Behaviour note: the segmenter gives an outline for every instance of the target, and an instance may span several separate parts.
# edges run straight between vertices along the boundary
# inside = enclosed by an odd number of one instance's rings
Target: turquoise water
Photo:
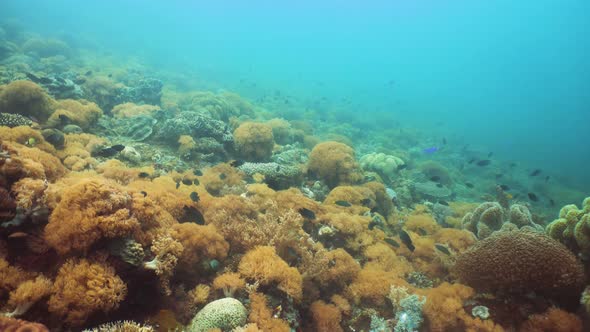
[[[110,52],[136,57],[172,71],[191,72],[207,85],[230,90],[255,98],[280,90],[284,94],[303,99],[327,98],[332,106],[345,99],[350,102],[339,106],[339,112],[350,113],[350,119],[371,123],[371,114],[377,112],[389,114],[392,123],[398,121],[439,135],[456,138],[455,143],[478,145],[495,152],[497,157],[521,161],[530,168],[546,169],[582,190],[590,185],[590,173],[585,170],[590,162],[588,122],[590,118],[590,38],[589,2],[577,0],[501,1],[373,1],[353,2],[331,1],[299,1],[295,4],[278,4],[273,1],[109,1],[91,2],[69,1],[26,1],[4,0],[1,17],[19,17],[31,29],[58,36],[68,36],[81,43],[93,45]]]

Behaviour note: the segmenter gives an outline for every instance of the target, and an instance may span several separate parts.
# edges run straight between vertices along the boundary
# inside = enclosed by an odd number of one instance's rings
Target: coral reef
[[[575,252],[581,254],[584,260],[590,259],[590,196],[582,201],[582,207],[580,210],[576,205],[570,204],[565,206],[560,209],[558,218],[546,226],[546,231],[549,236],[559,241]]]
[[[342,184],[353,184],[361,180],[358,163],[355,161],[354,150],[345,144],[333,141],[329,141],[318,144],[314,147],[310,154],[308,166],[308,170],[323,180],[332,188]]]
[[[369,171],[377,172],[378,174],[386,179],[393,180],[398,171],[401,166],[405,165],[404,161],[398,157],[381,153],[371,153],[365,155],[361,157],[359,162],[362,169]]]
[[[533,222],[531,214],[526,206],[518,204],[513,204],[507,209],[503,208],[498,202],[486,202],[481,204],[472,212],[466,214],[463,218],[462,223],[464,228],[476,234],[479,239],[483,239],[502,229],[516,228],[515,229],[523,228],[540,232],[543,232],[543,227]]]
[[[40,121],[46,121],[51,115],[55,109],[55,101],[38,85],[30,81],[15,81],[11,83],[0,87],[0,112],[6,113],[19,114],[36,118]]]
[[[270,158],[274,144],[273,131],[269,125],[261,123],[251,122],[244,122],[233,132],[235,147],[238,155],[242,158],[249,161],[266,161]]]
[[[240,326],[245,325],[247,318],[247,310],[241,302],[233,298],[223,298],[209,303],[195,315],[188,329],[191,332],[205,332],[212,329],[231,330]]]

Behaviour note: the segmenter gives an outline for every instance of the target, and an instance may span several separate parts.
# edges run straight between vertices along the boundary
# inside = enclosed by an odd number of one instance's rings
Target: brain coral
[[[30,81],[14,81],[7,85],[0,86],[0,112],[9,113],[16,113],[27,116],[32,116],[44,122],[52,114],[55,107],[55,101],[38,85]]]
[[[398,167],[405,164],[403,160],[398,157],[381,153],[371,153],[361,157],[360,162],[361,167],[365,170],[377,172],[379,175],[384,176],[391,180],[393,179],[398,169]]]
[[[323,180],[332,188],[340,184],[351,184],[359,181],[361,177],[358,164],[355,160],[354,151],[352,148],[345,144],[333,141],[328,141],[316,145],[311,152],[309,159],[308,166],[309,171],[313,173]]]
[[[192,321],[188,331],[193,332],[202,332],[217,329],[221,329],[225,331],[229,331],[245,324],[247,319],[247,311],[243,304],[239,301],[233,298],[224,298],[212,302],[208,304],[196,314]]]
[[[464,228],[477,235],[478,239],[483,239],[491,235],[495,231],[500,231],[503,227],[518,228],[527,227],[539,231],[543,230],[541,226],[536,224],[532,221],[532,216],[529,210],[526,206],[518,204],[511,205],[509,209],[504,209],[498,202],[484,202],[477,207],[474,211],[466,214],[463,218],[462,223]]]
[[[271,127],[266,124],[251,122],[243,122],[234,132],[234,141],[238,155],[248,161],[264,161],[270,158],[274,144],[273,132]]]
[[[459,256],[454,269],[461,281],[481,291],[518,293],[523,294],[534,292],[558,299],[565,299],[569,297],[577,300],[584,284],[584,275],[583,266],[569,250],[560,243],[541,233],[522,230],[507,232],[498,232],[481,241]]]
[[[562,208],[559,213],[559,218],[550,223],[546,229],[547,234],[551,237],[563,243],[569,248],[581,254],[584,260],[590,258],[590,197],[587,197],[582,204],[582,209],[578,209],[574,204],[567,205]]]

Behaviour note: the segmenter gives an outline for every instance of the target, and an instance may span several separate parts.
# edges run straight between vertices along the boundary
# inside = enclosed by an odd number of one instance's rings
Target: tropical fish
[[[442,188],[444,186],[440,183],[438,183],[435,185],[439,188]]]
[[[412,240],[408,233],[404,230],[401,230],[399,233],[400,238],[404,244],[409,250],[413,252],[415,250],[415,246],[413,245]]]
[[[246,162],[242,160],[234,160],[230,162],[230,166],[234,167],[238,167],[244,164]]]
[[[193,222],[200,225],[204,225],[205,224],[205,220],[201,212],[197,209],[191,206],[184,206],[183,209],[183,215],[179,218],[179,222],[182,223],[189,222]]]
[[[147,196],[147,192],[146,191],[142,191],[140,192],[145,198]]]
[[[527,194],[530,200],[534,202],[537,202],[538,200],[538,199],[537,195],[531,192],[530,192]]]
[[[89,76],[92,75],[93,72],[90,70],[86,72],[85,75],[85,76]]]
[[[401,164],[397,166],[397,170],[402,170],[407,168],[408,167],[407,164]]]
[[[118,145],[114,145],[110,147],[118,152],[120,152],[124,150],[125,148],[125,146],[121,144],[116,144]]]
[[[199,193],[192,191],[194,192],[191,192],[189,196],[193,202],[199,202],[200,198],[198,194]]]
[[[220,175],[219,173],[219,179],[224,180],[228,177],[227,176],[225,173],[221,173]]]
[[[184,185],[189,186],[193,184],[192,180],[188,179],[183,179],[182,182]]]
[[[140,172],[138,175],[139,178],[147,178],[151,175],[149,173],[145,172]]]
[[[195,169],[194,171],[193,169],[193,174],[197,176],[202,176],[203,174],[201,170],[197,169]]]
[[[369,198],[365,198],[360,201],[360,202],[363,206],[367,206],[371,204],[372,200]]]
[[[316,217],[315,213],[311,210],[306,208],[301,208],[297,211],[301,214],[300,215],[307,219],[314,220]]]
[[[470,164],[474,163],[477,159],[478,158],[471,158],[468,162],[468,164]]]
[[[177,181],[176,184],[176,189],[179,189],[180,185],[180,181]]]
[[[342,200],[338,200],[334,202],[336,203],[334,204],[344,207],[349,207],[353,205],[347,201]]]
[[[110,147],[103,148],[94,153],[95,156],[104,157],[111,157],[122,151],[125,147],[124,146],[119,144],[120,145],[114,145]]]
[[[61,114],[57,117],[59,117],[61,126],[65,126],[72,123],[72,121],[68,116],[64,114]]]
[[[451,255],[451,253],[448,247],[444,245],[438,243],[434,243],[436,244],[434,245],[437,250],[447,255]]]
[[[536,169],[532,171],[529,175],[529,176],[533,177],[538,175],[543,171],[540,169]]]
[[[476,163],[477,166],[486,166],[491,164],[491,160],[487,159],[483,160],[481,160]]]
[[[498,186],[504,191],[509,191],[510,189],[510,187],[508,185],[502,184]]]
[[[426,230],[420,227],[417,230],[420,235],[422,236],[426,236],[428,234]]]
[[[393,239],[389,238],[385,238],[384,241],[390,245],[396,248],[399,248],[400,246],[400,244],[396,241]]]
[[[434,182],[439,182],[441,180],[440,176],[435,176],[437,175],[430,177],[430,180]]]
[[[431,147],[423,149],[423,152],[426,154],[432,154],[440,150],[438,147],[432,146],[434,147]]]
[[[443,200],[438,200],[438,203],[442,205],[449,206],[449,203],[447,201]]]
[[[473,184],[469,182],[465,182],[465,185],[469,188],[474,188],[474,185]]]
[[[198,179],[194,179],[193,182],[193,184],[197,186],[200,185],[200,181]]]

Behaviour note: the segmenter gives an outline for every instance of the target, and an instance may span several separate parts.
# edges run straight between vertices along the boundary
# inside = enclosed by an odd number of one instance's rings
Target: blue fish
[[[423,152],[427,154],[432,154],[440,150],[438,147],[432,146],[434,147],[428,147],[430,148],[423,149]]]

